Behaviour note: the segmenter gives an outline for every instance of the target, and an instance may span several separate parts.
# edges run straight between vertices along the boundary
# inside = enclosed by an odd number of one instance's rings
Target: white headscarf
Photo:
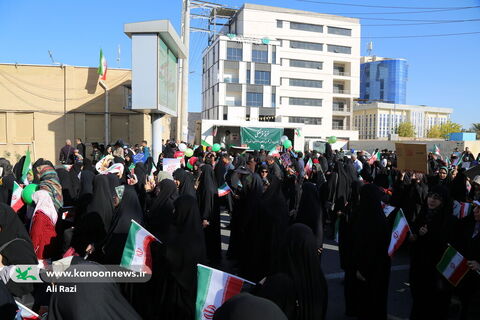
[[[32,219],[32,222],[35,216],[39,210],[47,216],[55,226],[58,218],[58,215],[53,203],[53,201],[48,192],[44,190],[39,190],[32,195],[32,199],[36,204]]]

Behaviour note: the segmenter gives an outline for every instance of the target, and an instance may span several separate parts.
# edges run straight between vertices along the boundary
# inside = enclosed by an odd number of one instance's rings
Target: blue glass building
[[[360,71],[360,98],[363,102],[378,101],[400,104],[406,104],[406,85],[408,73],[408,65],[406,60],[402,59],[395,59],[375,58],[374,56],[373,61],[362,63]]]

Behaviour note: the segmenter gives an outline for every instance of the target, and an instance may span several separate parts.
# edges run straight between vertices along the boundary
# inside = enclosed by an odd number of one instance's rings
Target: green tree
[[[460,124],[452,122],[453,121],[448,121],[442,124],[433,126],[428,132],[427,135],[428,138],[440,138],[447,139],[450,133],[459,132],[463,131],[462,130],[462,126]]]
[[[399,124],[396,130],[397,134],[401,137],[414,137],[415,135],[415,129],[412,123],[410,122],[403,122]]]
[[[480,123],[473,123],[471,128],[471,132],[472,131],[476,132],[477,138],[478,140],[480,137]]]

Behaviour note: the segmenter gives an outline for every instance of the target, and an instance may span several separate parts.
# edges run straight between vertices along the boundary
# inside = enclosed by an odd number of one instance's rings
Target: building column
[[[152,128],[152,153],[153,159],[155,164],[159,156],[162,151],[162,145],[163,129],[162,120],[163,114],[151,114]]]

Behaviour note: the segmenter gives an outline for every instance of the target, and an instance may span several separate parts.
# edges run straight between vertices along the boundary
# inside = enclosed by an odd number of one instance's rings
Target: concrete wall
[[[48,66],[0,64],[0,157],[5,157],[15,162],[29,147],[35,160],[42,157],[53,161],[57,161],[59,150],[67,139],[81,138],[87,145],[88,153],[92,142],[104,143],[104,91],[98,83],[97,68],[66,66]],[[151,121],[149,115],[126,110],[127,98],[125,85],[131,82],[131,71],[124,69],[108,69],[106,85],[110,88],[109,100],[111,129],[110,134],[112,141],[121,137],[130,144],[140,143],[144,138],[151,143]]]

